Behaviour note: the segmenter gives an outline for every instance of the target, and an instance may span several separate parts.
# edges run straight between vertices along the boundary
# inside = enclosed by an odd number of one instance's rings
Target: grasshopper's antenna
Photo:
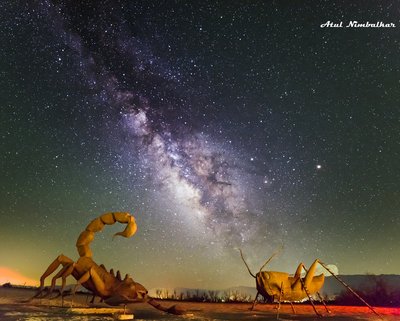
[[[242,259],[244,263],[248,270],[248,271],[253,278],[257,278],[256,277],[251,271],[243,256],[242,251],[240,248],[239,249],[241,256]]]
[[[264,267],[273,259],[273,257],[280,253],[283,249],[284,248],[283,243],[281,247],[279,250],[272,254],[272,255],[264,264],[260,269],[259,272],[261,272]]]
[[[269,263],[276,254],[278,254],[278,252],[275,252],[264,264],[264,266],[263,264],[259,271],[260,273],[264,267]]]

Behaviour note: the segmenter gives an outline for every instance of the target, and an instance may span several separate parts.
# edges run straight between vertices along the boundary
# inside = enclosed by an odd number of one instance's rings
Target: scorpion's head
[[[134,282],[135,286],[134,287],[136,291],[137,297],[140,300],[145,300],[147,297],[148,292],[146,288],[142,285],[139,283]]]
[[[139,283],[135,282],[132,278],[128,277],[123,280],[118,286],[115,290],[113,295],[105,300],[105,303],[109,304],[114,306],[119,305],[145,301],[147,299],[147,295],[148,291],[144,286]]]

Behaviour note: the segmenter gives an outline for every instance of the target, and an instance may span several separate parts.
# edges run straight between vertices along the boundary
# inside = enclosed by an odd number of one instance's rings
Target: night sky
[[[147,287],[184,287],[218,289],[239,285],[254,285],[240,258],[237,248],[242,248],[254,273],[274,251],[282,251],[266,268],[294,273],[299,261],[309,266],[315,258],[336,266],[341,274],[400,274],[400,46],[399,1],[352,3],[345,1],[308,2],[264,1],[104,1],[36,1],[31,6],[8,0],[0,2],[0,219],[0,265],[37,280],[53,259],[62,253],[75,260],[79,257],[75,245],[77,237],[92,219],[108,211],[126,211],[135,215],[139,230],[131,239],[112,238],[112,234],[125,228],[118,223],[97,234],[92,246],[95,261],[130,275]],[[395,28],[320,28],[327,21],[345,24],[354,21],[394,23]]]

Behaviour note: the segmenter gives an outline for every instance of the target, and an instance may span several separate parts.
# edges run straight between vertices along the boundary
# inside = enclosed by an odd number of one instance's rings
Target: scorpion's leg
[[[40,279],[40,288],[41,290],[44,286],[44,282],[46,278],[50,275],[61,265],[65,266],[66,265],[72,264],[74,261],[71,259],[61,254],[51,263]]]
[[[62,279],[62,283],[59,293],[56,297],[60,296],[61,295],[62,296],[66,285],[66,281],[67,277],[71,275],[75,267],[75,263],[71,263],[70,265],[66,265],[57,275],[53,277],[52,282],[51,288],[50,289],[49,294],[53,292],[56,282],[56,280],[61,277]]]
[[[74,263],[70,263],[70,264],[64,266],[52,279],[51,286],[49,292],[49,294],[52,293],[55,287],[57,279],[62,278],[62,286],[60,290],[61,294],[63,292],[65,285],[66,278],[70,275],[71,275],[75,264]]]
[[[95,300],[96,294],[93,294],[92,298],[90,302],[92,304],[94,304]]]
[[[87,282],[90,278],[93,282],[98,293],[102,294],[105,293],[105,284],[104,282],[93,267],[91,267],[88,271],[83,274],[81,278],[77,281],[77,283],[74,287],[72,293],[74,295],[76,291],[82,283],[83,283]]]
[[[304,284],[307,289],[312,282],[313,278],[314,277],[317,266],[319,263],[318,259],[316,259],[310,267],[304,279]]]
[[[65,267],[66,266],[74,263],[75,262],[71,259],[61,254],[52,262],[43,274],[40,279],[40,285],[38,293],[33,297],[37,297],[43,292],[45,279],[50,275],[61,265]]]

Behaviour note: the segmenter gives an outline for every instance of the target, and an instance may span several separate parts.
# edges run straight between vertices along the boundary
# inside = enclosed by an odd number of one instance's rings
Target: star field
[[[115,225],[97,235],[92,245],[95,261],[130,274],[147,287],[177,286],[215,288],[252,284],[243,266],[237,248],[242,247],[251,266],[256,268],[275,251],[283,246],[281,254],[268,267],[293,273],[299,262],[309,264],[316,258],[336,266],[341,274],[400,273],[399,244],[400,166],[399,21],[397,3],[358,5],[345,3],[289,4],[271,2],[233,3],[226,1],[200,2],[156,2],[108,1],[101,5],[71,1],[42,1],[28,6],[7,2],[0,4],[0,65],[1,129],[0,250],[1,264],[36,279],[60,252],[76,260],[75,240],[90,220],[107,211],[129,211],[138,221],[138,232],[130,239],[111,240],[111,234],[123,227]],[[327,20],[337,22],[351,20],[394,23],[396,28],[320,28]]]

